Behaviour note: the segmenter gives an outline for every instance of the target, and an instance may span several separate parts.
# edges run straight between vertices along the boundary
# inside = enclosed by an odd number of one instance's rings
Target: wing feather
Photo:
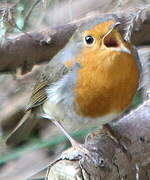
[[[44,71],[41,75],[39,79],[35,85],[33,89],[31,97],[29,102],[26,108],[26,112],[27,111],[34,108],[39,106],[43,104],[47,99],[47,94],[46,89],[53,83],[60,80],[64,75],[68,73],[69,69],[63,64],[61,63],[55,62],[51,61],[53,62],[50,62]]]

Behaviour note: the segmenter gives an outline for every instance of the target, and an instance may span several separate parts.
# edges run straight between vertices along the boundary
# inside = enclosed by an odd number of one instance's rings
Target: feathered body
[[[117,24],[112,20],[108,20],[103,22],[91,22],[86,25],[81,26],[73,36],[65,48],[60,51],[50,62],[42,74],[35,86],[29,103],[26,110],[32,112],[40,109],[40,115],[52,120],[61,122],[65,127],[69,125],[74,129],[92,125],[102,125],[111,121],[120,114],[126,110],[130,103],[138,87],[139,79],[139,67],[134,49],[131,44],[125,41],[117,30]],[[16,139],[15,135],[20,127],[20,124],[12,133],[9,138],[10,143],[12,139]]]
[[[82,34],[82,38],[88,35],[90,35],[95,38],[95,44],[89,47],[85,46],[82,47],[82,51],[73,59],[64,61],[65,66],[73,69],[59,81],[50,86],[47,90],[48,96],[48,101],[46,101],[43,107],[44,113],[49,116],[49,118],[58,120],[66,125],[71,123],[76,128],[75,124],[80,127],[90,123],[97,124],[101,125],[109,122],[116,117],[128,107],[135,93],[138,86],[139,78],[139,73],[136,62],[135,57],[133,53],[132,47],[126,42],[122,38],[117,30],[115,30],[108,35],[106,40],[109,44],[109,41],[114,41],[114,46],[107,47],[104,43],[104,38],[108,31],[110,27],[115,22],[110,21],[97,25],[91,29],[86,31]],[[126,48],[126,52],[122,51]]]

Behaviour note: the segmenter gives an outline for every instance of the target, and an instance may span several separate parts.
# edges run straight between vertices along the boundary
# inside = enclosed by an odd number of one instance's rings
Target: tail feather
[[[8,136],[6,140],[6,144],[9,145],[13,145],[18,143],[25,139],[29,134],[35,125],[37,121],[34,119],[33,118],[33,113],[31,113],[31,109],[30,111],[27,111],[19,123],[16,127]]]

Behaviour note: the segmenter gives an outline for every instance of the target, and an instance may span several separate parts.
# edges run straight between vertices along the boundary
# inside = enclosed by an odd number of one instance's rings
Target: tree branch
[[[64,47],[64,46],[72,35],[76,28],[76,25],[67,25],[53,29],[47,30],[40,32],[32,32],[24,34],[22,34],[11,40],[7,41],[5,46],[0,47],[1,60],[0,63],[0,72],[5,72],[14,70],[18,67],[22,67],[22,72],[23,74],[27,72],[31,69],[34,64],[38,64],[50,60],[60,49]]]

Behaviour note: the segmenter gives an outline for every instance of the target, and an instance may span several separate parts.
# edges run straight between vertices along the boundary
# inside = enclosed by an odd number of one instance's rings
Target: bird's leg
[[[70,142],[72,146],[77,146],[75,145],[79,144],[76,140],[71,137],[67,131],[62,125],[60,122],[54,120],[53,123],[63,132]]]
[[[106,134],[112,138],[116,143],[119,143],[119,141],[117,137],[116,138],[116,134],[113,130],[112,127],[108,124],[104,124],[102,129],[102,133]]]
[[[72,147],[62,153],[60,159],[65,159],[72,160],[79,159],[85,155],[88,155],[89,153],[89,151],[81,144],[71,137],[67,131],[61,124],[61,123],[55,120],[53,120],[53,123],[63,132],[70,142],[72,146]]]

